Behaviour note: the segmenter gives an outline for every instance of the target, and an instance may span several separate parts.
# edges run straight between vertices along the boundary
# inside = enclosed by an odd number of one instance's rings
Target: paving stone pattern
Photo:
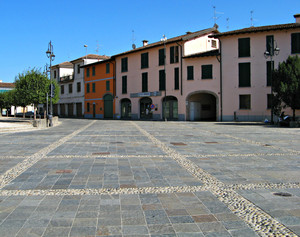
[[[220,123],[114,121],[63,119],[61,125],[50,129],[9,133],[2,133],[0,137],[1,154],[0,161],[0,236],[222,236],[300,236],[300,129],[279,128],[259,125]]]

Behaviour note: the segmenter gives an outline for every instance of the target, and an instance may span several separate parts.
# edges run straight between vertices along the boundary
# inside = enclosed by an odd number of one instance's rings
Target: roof
[[[214,34],[214,35],[210,37],[220,38],[219,37],[235,35],[240,34],[252,33],[256,33],[266,31],[284,30],[289,29],[295,29],[300,28],[300,23],[291,23],[289,24],[271,25],[266,26],[254,27],[245,28],[237,30]]]
[[[220,49],[214,49],[216,50],[212,50],[204,52],[194,54],[183,57],[184,58],[192,58],[203,57],[216,56],[220,55],[219,50]]]
[[[15,83],[6,83],[0,82],[0,88],[15,88]]]
[[[89,59],[101,59],[103,60],[108,59],[111,57],[104,55],[89,54],[85,56],[83,56],[81,57],[71,61],[71,62],[75,62],[80,60]]]
[[[73,68],[73,64],[67,61],[53,66],[50,68]]]
[[[145,46],[144,46],[134,49],[118,54],[112,56],[115,57],[120,56],[136,52],[151,48],[156,47],[158,47],[164,45],[164,43],[168,44],[177,42],[182,41],[184,41],[192,39],[211,33],[219,33],[217,24],[216,26],[215,24],[212,28],[210,28],[194,32],[187,32],[186,34],[175,37],[168,39],[165,41],[159,41],[154,43],[148,44]]]
[[[99,61],[84,65],[81,66],[81,68],[83,68],[98,64],[105,63],[112,61],[114,61],[114,59],[112,58],[108,58],[110,59],[104,59],[106,60]]]

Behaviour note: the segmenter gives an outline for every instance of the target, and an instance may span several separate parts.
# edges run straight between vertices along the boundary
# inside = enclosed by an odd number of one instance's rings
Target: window
[[[273,98],[272,94],[267,94],[267,109],[271,109],[272,105],[272,98]]]
[[[110,63],[106,63],[106,74],[109,74],[110,72]]]
[[[238,40],[238,57],[250,57],[250,38],[241,38],[239,39]]]
[[[166,85],[165,78],[165,72],[164,70],[160,70],[159,73],[159,90],[161,91],[166,89],[165,83]]]
[[[121,72],[127,72],[128,70],[128,58],[126,57],[127,58],[122,58],[121,61]]]
[[[77,92],[81,92],[81,83],[79,81],[77,84]]]
[[[95,76],[95,66],[93,66],[92,69],[92,76]]]
[[[54,71],[54,78],[58,77],[57,76],[57,73],[55,69]]]
[[[179,68],[177,67],[178,68],[174,68],[174,89],[177,90],[179,89]]]
[[[274,48],[274,36],[272,35],[268,35],[270,36],[266,36],[266,51],[273,55],[273,52],[272,52]]]
[[[142,53],[141,56],[141,68],[143,69],[144,68],[148,68],[149,67],[148,62],[148,53]]]
[[[164,54],[165,49],[163,48],[161,49],[159,49],[159,66],[164,65],[165,59],[165,52]]]
[[[293,54],[300,53],[300,33],[295,33],[291,34],[291,53]]]
[[[171,47],[170,48],[170,61],[171,65],[172,63],[176,63],[179,62],[179,55],[178,46],[173,46]]]
[[[142,92],[148,92],[148,73],[142,73]]]
[[[61,85],[61,94],[64,94],[64,85]]]
[[[90,103],[87,103],[87,112],[90,112]]]
[[[95,83],[92,83],[92,92],[95,92]]]
[[[239,108],[242,109],[251,109],[251,95],[239,95],[239,100],[240,104]]]
[[[86,76],[89,77],[90,75],[90,68],[86,68]]]
[[[86,93],[89,93],[90,91],[90,84],[88,82],[86,85]]]
[[[201,67],[202,77],[200,78],[205,79],[213,79],[213,69],[212,71],[213,65],[202,65]]]
[[[106,81],[106,91],[110,91],[110,81]]]
[[[213,48],[217,48],[217,41],[215,40],[211,40],[211,47]]]
[[[72,84],[69,84],[69,94],[73,93],[72,92],[73,86]]]
[[[77,67],[77,72],[79,75],[80,71],[80,64],[78,64]]]
[[[122,94],[126,94],[127,92],[127,76],[122,76]]]
[[[273,60],[271,65],[271,61],[267,61],[266,63],[267,71],[267,80],[266,84],[267,86],[271,86],[272,84],[272,80],[271,82],[272,78],[271,77],[272,71],[274,67],[274,62]]]
[[[251,85],[251,74],[250,72],[251,68],[250,63],[239,63],[239,87],[250,87]]]
[[[192,66],[187,66],[187,80],[193,80],[194,78],[194,69],[193,71],[194,67]]]

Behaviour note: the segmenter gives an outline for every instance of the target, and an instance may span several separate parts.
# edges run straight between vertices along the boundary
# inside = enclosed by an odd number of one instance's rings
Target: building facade
[[[115,92],[115,62],[113,59],[109,59],[82,66],[84,73],[85,97],[84,104],[85,108],[84,113],[84,118],[113,119],[115,114],[114,101],[116,93]]]
[[[221,91],[220,101],[221,113],[221,117],[223,121],[262,121],[266,118],[270,120],[271,116],[271,87],[272,83],[271,68],[276,68],[279,62],[283,62],[291,55],[300,55],[300,15],[295,15],[296,23],[247,28],[223,33],[215,34],[214,37],[220,41],[221,65],[221,75],[220,79]],[[265,57],[265,51],[270,52],[273,48],[281,49],[272,58],[272,62],[270,57]],[[298,109],[297,114],[300,115]]]
[[[216,51],[218,48],[218,40],[209,38],[213,33],[217,33],[217,25],[215,27],[195,32],[188,32],[184,35],[150,44],[147,41],[143,41],[143,46],[114,56],[116,63],[116,90],[117,94],[116,103],[116,116],[125,119],[160,120],[164,119],[171,120],[202,120],[208,117],[213,120],[216,120],[219,113],[217,106],[218,102],[218,62],[216,56]],[[200,78],[202,64],[204,65],[203,70],[209,71],[208,80]],[[204,111],[213,110],[210,114],[203,112],[200,116],[199,104],[203,104]],[[214,102],[210,102],[210,96],[214,96]],[[203,88],[206,83],[207,87]]]
[[[93,54],[89,54],[87,55],[71,61],[56,65],[51,67],[51,78],[56,79],[60,87],[60,98],[58,103],[54,107],[54,114],[63,117],[83,117],[84,113],[84,71],[81,66],[109,58],[110,57],[105,56],[101,56]]]

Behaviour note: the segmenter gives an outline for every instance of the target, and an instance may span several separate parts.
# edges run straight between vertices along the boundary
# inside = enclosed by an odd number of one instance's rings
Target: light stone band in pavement
[[[39,131],[11,134],[5,134],[0,140],[2,151],[0,158],[1,167],[0,212],[0,236],[7,236],[163,236],[269,236],[297,236],[300,232],[300,195],[299,148],[300,129],[286,129],[258,126],[243,126],[218,123],[149,122],[72,120],[66,119],[56,128]],[[27,151],[32,148],[32,155]]]

